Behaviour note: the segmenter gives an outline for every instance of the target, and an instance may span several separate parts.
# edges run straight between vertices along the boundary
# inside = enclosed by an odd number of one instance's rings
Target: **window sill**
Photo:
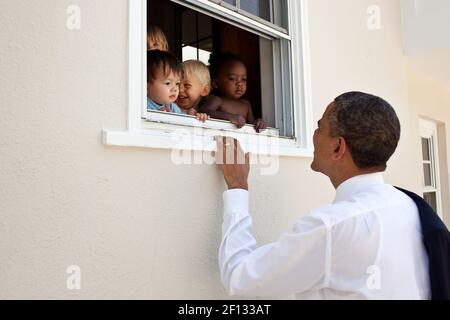
[[[110,146],[137,147],[145,148],[160,149],[202,151],[216,151],[216,143],[214,139],[215,136],[226,136],[235,138],[239,140],[245,152],[250,152],[257,155],[264,155],[290,157],[304,157],[311,158],[313,155],[313,151],[309,149],[301,147],[296,139],[277,136],[277,130],[271,128],[261,133],[256,133],[253,127],[249,125],[237,130],[233,125],[223,121],[209,121],[202,123],[191,117],[181,116],[185,119],[183,124],[175,124],[160,122],[151,122],[146,120],[142,120],[141,125],[141,129],[120,131],[104,129],[102,133],[103,144]]]
[[[175,130],[182,127],[185,129],[195,127],[200,127],[205,129],[222,130],[233,132],[238,132],[242,134],[256,134],[256,133],[252,125],[246,125],[238,130],[235,125],[227,121],[216,119],[212,119],[202,123],[196,120],[194,116],[171,113],[166,112],[152,111],[154,110],[145,112],[145,118],[141,125],[142,128],[147,129],[161,128],[161,124],[172,125],[176,126]],[[279,137],[279,130],[274,128],[268,128],[259,134],[261,135],[275,137]]]

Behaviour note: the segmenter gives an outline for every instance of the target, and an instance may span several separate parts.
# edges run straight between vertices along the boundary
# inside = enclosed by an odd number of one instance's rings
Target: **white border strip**
[[[129,63],[128,80],[128,130],[132,131],[139,130],[141,122],[142,106],[146,105],[144,98],[146,95],[146,79],[143,78],[144,76],[143,68],[146,64],[146,58],[144,45],[146,45],[146,0],[129,0],[129,30],[128,41],[129,45],[128,58]]]

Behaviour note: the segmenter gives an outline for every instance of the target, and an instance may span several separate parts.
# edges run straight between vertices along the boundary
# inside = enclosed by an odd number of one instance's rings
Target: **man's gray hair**
[[[376,96],[360,92],[348,92],[336,98],[334,102],[334,107],[329,116],[330,132],[333,137],[343,137],[349,147],[350,152],[357,167],[361,169],[378,168],[385,170],[388,161],[395,151],[399,142],[401,129],[399,120],[394,110],[390,104],[381,98]]]

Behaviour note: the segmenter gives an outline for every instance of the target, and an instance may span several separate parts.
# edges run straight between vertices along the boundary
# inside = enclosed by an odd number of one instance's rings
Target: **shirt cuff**
[[[243,214],[249,214],[249,195],[247,190],[241,189],[234,189],[223,192],[224,212],[224,217],[227,217],[228,215]]]

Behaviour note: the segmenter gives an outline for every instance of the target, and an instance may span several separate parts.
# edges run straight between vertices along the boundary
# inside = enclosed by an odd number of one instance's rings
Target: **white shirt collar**
[[[336,194],[335,198],[334,203],[348,199],[351,195],[356,193],[361,190],[373,185],[384,184],[383,174],[380,172],[376,172],[378,173],[374,173],[356,176],[349,179],[340,184],[336,190]]]

